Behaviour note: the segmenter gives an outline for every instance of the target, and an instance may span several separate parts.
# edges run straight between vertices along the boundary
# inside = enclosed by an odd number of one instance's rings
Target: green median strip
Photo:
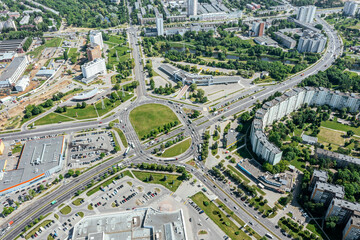
[[[208,198],[201,192],[199,192],[194,195],[191,198],[206,214],[214,223],[232,239],[252,239],[245,233],[232,221]]]

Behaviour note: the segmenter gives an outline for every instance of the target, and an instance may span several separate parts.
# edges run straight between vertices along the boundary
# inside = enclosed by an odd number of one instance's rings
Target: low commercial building
[[[327,40],[327,39],[323,34],[314,32],[309,30],[305,30],[302,36],[300,37],[297,49],[300,52],[308,52],[319,53],[323,51],[325,47]]]
[[[72,98],[73,101],[84,101],[92,98],[98,94],[100,89],[96,88],[95,89],[88,91],[83,92],[77,95]]]
[[[140,208],[128,211],[97,215],[91,216],[87,216],[80,220],[74,227],[72,234],[72,239],[75,240],[94,239],[98,240],[119,239],[136,240],[134,239],[150,240],[155,239],[188,240],[187,236],[184,218],[182,210],[167,212],[159,211],[152,208]]]
[[[219,77],[214,77],[211,75],[200,75],[189,73],[183,70],[179,69],[167,64],[163,64],[158,68],[162,71],[167,74],[171,77],[176,81],[180,81],[184,84],[186,84],[190,85],[194,83],[198,85],[203,85],[207,86],[217,84],[224,84],[237,83],[241,80],[240,79],[239,77],[228,76],[224,77],[225,76]]]
[[[296,47],[296,40],[295,40],[288,36],[280,32],[276,32],[274,33],[276,37],[276,38],[280,40],[282,45],[286,47],[287,48],[292,49]]]
[[[8,52],[4,53],[0,53],[0,62],[9,62],[13,61],[13,59],[17,56],[16,52]]]
[[[355,212],[355,214],[351,216],[347,222],[343,231],[343,240],[355,240],[360,239],[360,212]]]
[[[101,58],[98,58],[81,66],[82,72],[84,78],[90,78],[96,76],[100,74],[105,74],[107,73],[106,68],[105,60]]]
[[[305,144],[315,145],[318,141],[317,137],[314,137],[304,134],[300,137],[302,138],[302,142]]]
[[[333,198],[329,206],[325,215],[325,219],[326,218],[334,216],[338,217],[338,221],[337,224],[342,224],[347,222],[354,213],[355,212],[360,212],[360,204],[355,202],[351,202],[341,199],[334,197],[336,198]]]
[[[17,57],[13,59],[13,60],[7,67],[1,75],[0,78],[0,88],[11,87],[19,78],[24,72],[26,69],[28,62],[27,57],[25,56],[20,56],[22,57]]]
[[[263,37],[258,37],[254,38],[254,40],[257,44],[262,45],[276,47],[278,47],[278,43],[269,37],[267,36],[261,36]]]
[[[24,53],[24,51],[23,46],[27,39],[27,38],[23,39],[16,39],[0,41],[0,53],[11,52]]]
[[[18,81],[17,82],[15,86],[16,91],[21,92],[25,91],[26,89],[29,85],[30,80],[29,76],[24,76]]]
[[[5,195],[38,182],[38,181],[46,179],[62,169],[63,163],[64,140],[64,136],[57,136],[59,137],[32,140],[25,143],[15,169],[2,169],[0,176],[0,196]]]
[[[36,74],[37,77],[44,77],[49,78],[53,76],[54,75],[56,71],[52,69],[40,69]]]
[[[335,185],[323,182],[316,182],[316,183],[312,192],[310,199],[318,203],[324,203],[325,206],[328,206],[331,201],[335,198],[337,198],[341,199],[344,197],[345,193],[344,188],[343,186]]]
[[[86,49],[87,55],[89,61],[92,61],[98,58],[101,58],[102,56],[101,48],[100,47],[98,44],[95,43],[93,44]]]

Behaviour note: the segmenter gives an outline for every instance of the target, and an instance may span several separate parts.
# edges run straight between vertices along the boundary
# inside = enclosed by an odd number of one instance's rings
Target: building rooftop
[[[0,42],[0,52],[3,52],[16,51],[25,43],[26,39],[26,38],[24,39],[19,39],[5,40]]]
[[[19,66],[24,60],[25,59],[26,61],[26,56],[23,56],[19,57],[15,57],[13,60],[7,67],[3,72],[0,77],[0,81],[6,81],[8,79],[12,77],[17,70]]]
[[[331,192],[335,194],[335,197],[339,198],[343,198],[345,193],[344,192],[344,188],[343,186],[335,185],[324,182],[319,182],[319,181],[315,183],[315,188],[324,191]]]
[[[344,161],[346,162],[355,164],[360,165],[360,159],[350,156],[327,150],[321,148],[317,148],[316,150],[316,154],[319,155],[325,156],[326,157],[335,159],[340,161]]]
[[[158,211],[152,208],[143,208],[130,211],[119,212],[107,214],[103,214],[94,216],[88,216],[84,218],[74,226],[72,240],[79,240],[92,239],[100,240],[121,239],[128,240],[143,239],[141,240],[150,239],[181,240],[185,240],[187,239],[182,210],[171,212],[164,212]]]
[[[315,169],[313,173],[313,177],[316,177],[320,180],[318,181],[327,182],[328,178],[327,172],[323,170],[317,170]]]
[[[352,211],[355,211],[360,212],[360,204],[355,202],[350,202],[346,200],[337,198],[334,198],[333,201],[333,205],[339,207]]]
[[[88,62],[82,65],[82,67],[89,67],[101,61],[104,61],[104,59],[100,58],[95,58],[97,59],[92,60],[94,61]]]
[[[19,161],[15,170],[4,171],[3,177],[0,181],[0,194],[7,191],[24,184],[33,182],[41,178],[50,176],[53,173],[61,169],[64,138],[62,135],[57,137],[40,139],[28,141],[24,144]]]
[[[256,135],[259,140],[264,146],[265,147],[275,154],[277,154],[281,152],[281,150],[275,145],[269,141],[267,137],[263,131],[256,131]]]
[[[73,100],[84,100],[94,97],[99,91],[99,89],[98,88],[94,88],[93,90],[83,92],[73,97]]]
[[[317,137],[314,137],[304,134],[301,136],[303,141],[307,143],[313,144],[317,143],[318,139]]]

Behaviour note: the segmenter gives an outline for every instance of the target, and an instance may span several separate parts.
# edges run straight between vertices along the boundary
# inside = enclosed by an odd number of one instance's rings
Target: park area
[[[117,63],[126,61],[126,60],[130,59],[130,50],[127,46],[125,37],[119,36],[111,35],[108,41],[104,41],[109,47],[108,60],[108,64],[112,66]]]
[[[174,112],[168,107],[164,105],[158,104],[144,104],[132,110],[130,114],[130,120],[136,132],[140,139],[142,139],[153,130],[157,130],[160,127],[178,120],[178,119]]]

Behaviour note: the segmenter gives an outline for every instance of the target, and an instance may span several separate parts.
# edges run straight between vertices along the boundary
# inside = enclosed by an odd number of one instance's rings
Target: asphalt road
[[[199,133],[217,121],[223,116],[227,117],[239,112],[252,106],[258,100],[263,100],[277,91],[283,91],[293,88],[305,78],[318,72],[326,70],[335,60],[334,55],[338,56],[341,55],[342,44],[336,35],[325,22],[318,18],[317,19],[324,24],[324,29],[328,34],[330,47],[319,62],[303,72],[277,85],[269,86],[262,91],[255,93],[253,98],[246,98],[230,105],[228,109],[218,116],[213,116],[209,115],[203,118],[202,121],[210,120],[199,126],[195,126],[195,124],[188,124],[187,119],[175,112],[179,108],[179,104],[171,104],[165,100],[150,98],[147,95],[143,69],[144,62],[140,64],[141,56],[139,50],[139,46],[136,45],[137,39],[136,30],[132,25],[129,29],[130,39],[130,43],[133,49],[133,55],[135,62],[135,67],[134,71],[136,80],[138,80],[140,84],[137,90],[138,97],[131,105],[128,109],[125,109],[99,122],[87,122],[67,123],[44,126],[40,126],[33,130],[29,130],[8,134],[3,134],[2,138],[6,140],[11,140],[35,136],[79,131],[83,129],[103,127],[107,126],[110,121],[119,118],[124,126],[125,133],[127,140],[133,144],[135,148],[128,154],[135,156],[125,161],[130,162],[142,162],[146,159],[151,162],[158,162],[164,160],[151,156],[141,143],[129,121],[129,112],[135,107],[147,103],[159,103],[169,106],[178,116],[185,128],[183,131],[188,135],[192,137],[192,148],[177,158],[180,161],[196,156],[196,147],[201,141],[201,137]],[[62,186],[55,191],[45,196],[41,199],[41,203],[37,202],[32,203],[22,210],[15,212],[12,219],[14,224],[1,239],[13,239],[18,236],[27,224],[33,219],[49,212],[55,207],[63,201],[72,197],[77,190],[81,189],[89,183],[96,176],[100,174],[108,168],[122,160],[124,157],[116,157],[101,164],[82,174],[80,178],[77,178]],[[275,226],[266,219],[256,219],[251,209],[244,209],[240,208],[236,213],[241,219],[258,223],[251,227],[260,234],[265,234],[269,229],[272,234],[276,236],[281,236]],[[212,189],[223,201],[230,209],[234,208],[235,204],[239,206],[238,201],[230,199],[226,202],[223,200],[227,194],[219,190]],[[209,188],[213,188],[209,182],[204,180],[203,172],[196,171],[194,174]],[[51,207],[50,202],[55,199],[59,202]],[[228,191],[224,185],[222,188],[226,193]],[[7,224],[3,224],[0,228],[5,228]],[[234,99],[238,98],[242,94],[238,94]],[[225,100],[224,104],[230,100]],[[189,165],[186,169],[190,170]]]

